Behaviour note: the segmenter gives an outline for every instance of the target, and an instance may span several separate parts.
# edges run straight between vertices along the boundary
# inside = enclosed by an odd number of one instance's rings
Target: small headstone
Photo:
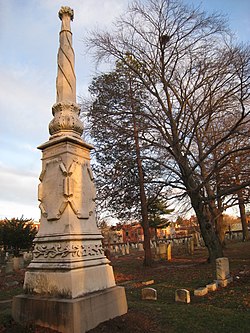
[[[18,285],[19,284],[18,281],[10,281],[8,282],[7,282],[4,284],[8,287],[13,287]]]
[[[217,283],[214,282],[214,283],[207,284],[206,287],[208,289],[208,293],[210,291],[215,291],[217,288]]]
[[[125,246],[123,244],[121,247],[121,251],[122,255],[125,255],[126,253]]]
[[[6,273],[6,266],[4,265],[2,265],[0,271],[0,276],[4,276]]]
[[[220,258],[217,258],[216,261],[216,276],[217,280],[224,280],[230,277],[229,265],[229,261],[228,258],[224,257]]]
[[[201,287],[195,290],[194,291],[194,296],[203,296],[207,294],[208,292],[208,291],[207,287]]]
[[[159,257],[162,259],[166,259],[167,249],[167,245],[166,243],[163,243],[159,244]]]
[[[6,264],[5,273],[8,274],[12,273],[13,271],[13,262],[11,261],[7,261]]]
[[[143,280],[142,285],[149,285],[154,284],[154,280],[150,280],[148,281],[144,281]]]
[[[188,240],[188,253],[191,255],[195,254],[194,253],[194,242],[193,238],[192,238]]]
[[[152,288],[143,288],[142,291],[142,300],[157,300],[157,293],[156,289]]]
[[[138,249],[139,251],[143,251],[143,244],[141,243],[138,244]]]
[[[167,246],[167,259],[169,262],[172,258],[171,253],[171,245],[170,242]]]
[[[190,292],[188,290],[184,289],[177,289],[175,292],[175,301],[177,302],[190,303]]]

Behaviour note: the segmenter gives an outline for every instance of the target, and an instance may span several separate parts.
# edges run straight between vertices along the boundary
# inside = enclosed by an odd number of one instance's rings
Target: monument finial
[[[73,9],[69,8],[71,7],[66,6],[62,6],[58,14],[59,18],[62,20],[63,15],[65,14],[70,16],[71,21],[73,21],[74,15],[74,13]]]

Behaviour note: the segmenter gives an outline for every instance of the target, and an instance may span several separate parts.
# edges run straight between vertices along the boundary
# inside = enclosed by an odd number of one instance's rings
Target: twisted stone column
[[[76,80],[74,68],[74,58],[75,60],[74,51],[72,45],[72,35],[70,25],[70,21],[73,20],[74,14],[73,10],[69,7],[61,7],[59,14],[59,18],[62,20],[59,42],[58,58],[57,59],[58,70],[56,84],[56,88],[57,96],[56,103],[52,108],[53,118],[49,125],[49,131],[51,135],[51,139],[61,136],[67,136],[80,137],[83,132],[83,125],[79,118],[80,108],[76,103]]]
[[[72,47],[72,35],[70,25],[70,20],[73,21],[74,13],[72,9],[68,7],[61,7],[59,13],[59,17],[62,21],[60,35],[60,43],[58,53],[58,71],[56,83],[57,93],[57,102],[76,102],[76,79],[74,69],[74,61],[75,57],[73,48]]]

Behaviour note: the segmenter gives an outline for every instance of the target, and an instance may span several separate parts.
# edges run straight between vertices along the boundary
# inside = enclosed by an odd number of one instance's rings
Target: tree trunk
[[[190,193],[190,197],[191,199],[192,205],[196,213],[201,232],[206,247],[207,247],[209,255],[208,261],[210,262],[214,262],[217,258],[223,257],[223,250],[222,245],[213,225],[210,220],[211,216],[209,213],[205,211],[204,206],[202,203],[202,199],[201,198],[200,199],[198,194]]]
[[[201,234],[203,238],[206,247],[207,247],[209,255],[208,262],[214,262],[218,258],[223,257],[223,250],[222,245],[216,232],[214,223],[212,223],[212,216],[216,216],[217,212],[216,207],[211,207],[209,212],[204,202],[202,197],[199,192],[199,187],[195,180],[192,176],[192,172],[189,167],[185,158],[184,158],[180,152],[178,155],[179,166],[181,170],[183,180],[186,187],[187,194],[188,194],[193,208],[196,214],[200,228]],[[211,209],[213,210],[211,213]]]
[[[245,209],[244,200],[242,192],[242,190],[241,189],[238,193],[238,200],[240,213],[242,228],[242,240],[244,241],[249,240],[249,231],[247,225],[246,214]]]
[[[149,226],[148,215],[147,202],[144,185],[144,177],[141,158],[140,153],[140,149],[138,131],[135,114],[135,109],[134,105],[133,100],[132,90],[130,88],[131,97],[130,95],[131,100],[131,104],[133,123],[133,130],[136,153],[136,161],[138,170],[139,186],[140,192],[141,210],[142,220],[141,224],[143,229],[144,237],[144,241],[143,245],[144,251],[144,266],[151,266],[152,264],[152,256],[150,242],[150,237]]]
[[[140,150],[139,145],[138,134],[136,130],[135,131],[136,156],[138,169],[139,181],[141,205],[142,225],[143,230],[144,234],[144,241],[143,245],[144,249],[144,265],[147,266],[151,266],[152,264],[152,256],[150,244],[150,240],[149,223],[148,218],[147,203],[144,186],[144,178],[142,164],[140,156]]]

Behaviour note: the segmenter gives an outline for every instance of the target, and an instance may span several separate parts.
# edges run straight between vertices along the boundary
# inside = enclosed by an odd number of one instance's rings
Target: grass
[[[135,311],[142,311],[156,322],[158,326],[156,332],[215,333],[228,333],[232,332],[246,333],[250,331],[250,243],[230,243],[225,250],[225,256],[228,256],[230,261],[230,270],[234,278],[234,282],[225,288],[219,288],[216,292],[211,292],[203,297],[197,297],[193,296],[194,289],[205,285],[211,282],[215,279],[215,265],[206,263],[206,250],[197,250],[193,256],[189,256],[185,254],[174,256],[172,262],[160,262],[152,269],[143,268],[140,264],[141,260],[132,260],[125,262],[124,258],[114,262],[114,267],[117,277],[128,274],[133,280],[133,284],[126,283],[127,297],[129,308]],[[140,282],[147,279],[154,279],[155,283],[150,286],[157,290],[158,297],[157,301],[151,301],[145,302],[140,299],[141,291],[143,287]],[[175,303],[175,289],[184,288],[189,290],[191,295],[191,304]]]
[[[114,333],[118,332],[123,333],[192,333],[248,333],[250,329],[250,242],[240,243],[233,242],[228,244],[224,254],[229,258],[230,268],[234,281],[225,288],[221,288],[202,297],[194,297],[193,290],[212,282],[215,278],[215,265],[207,263],[206,258],[207,254],[205,249],[196,250],[193,256],[187,254],[173,251],[172,261],[158,261],[150,268],[143,267],[143,252],[133,252],[128,256],[121,256],[111,258],[117,284],[125,286],[129,310],[128,314],[101,324],[90,333]],[[11,332],[15,333],[26,332],[46,332],[34,326],[27,331],[11,322],[10,309],[0,312],[0,332]],[[141,290],[145,287],[141,282],[155,280],[151,286],[157,290],[157,301],[149,301],[141,300]],[[175,303],[175,289],[184,288],[189,290],[191,295],[191,304]],[[20,284],[10,290],[0,289],[0,299],[7,298],[20,293]]]

